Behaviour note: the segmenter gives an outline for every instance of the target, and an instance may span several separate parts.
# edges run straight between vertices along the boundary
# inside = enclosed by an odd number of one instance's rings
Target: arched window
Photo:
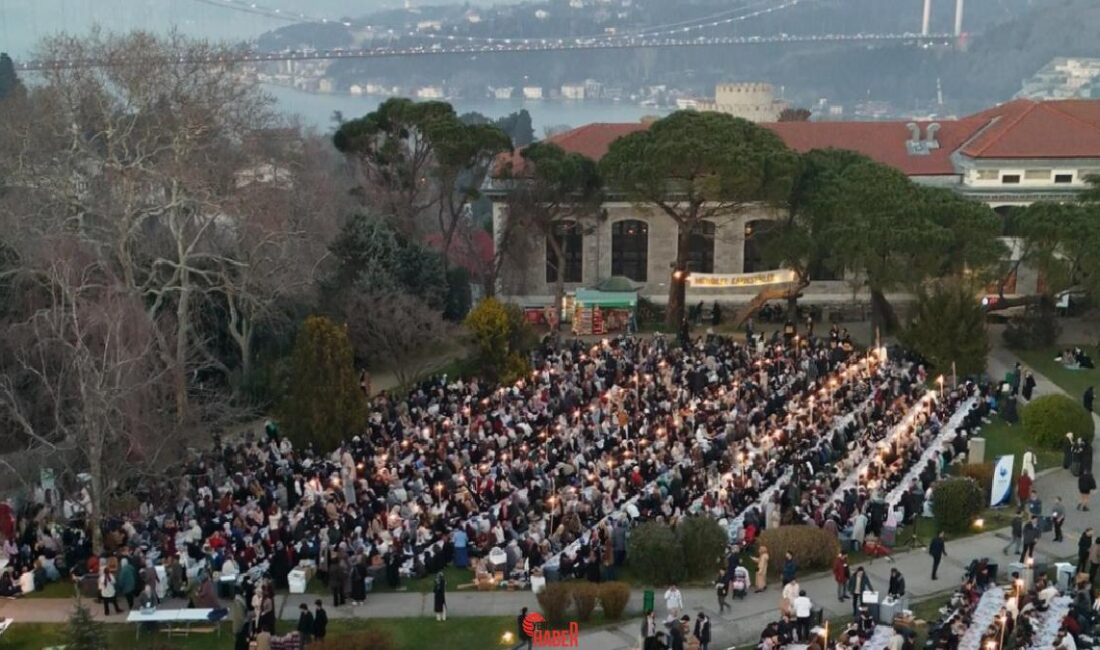
[[[746,223],[744,233],[745,237],[743,261],[743,273],[752,273],[771,270],[776,270],[777,266],[773,264],[769,265],[765,262],[759,234],[772,224],[769,220],[754,220]]]
[[[638,220],[625,220],[612,223],[612,275],[618,275],[640,282],[647,282],[648,248],[648,224]]]
[[[713,222],[705,221],[695,225],[690,235],[688,270],[699,273],[714,273],[715,232],[717,228]]]
[[[583,274],[583,233],[577,221],[563,221],[554,224],[553,237],[559,244],[561,248],[563,268],[563,281],[569,283],[582,282]],[[546,244],[546,283],[553,283],[557,281],[557,261],[551,240],[547,239]]]

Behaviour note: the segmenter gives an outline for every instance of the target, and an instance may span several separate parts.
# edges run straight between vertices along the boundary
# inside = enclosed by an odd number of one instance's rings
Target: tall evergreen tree
[[[304,323],[298,335],[292,359],[291,385],[280,409],[281,424],[289,437],[298,445],[309,443],[324,451],[334,449],[342,439],[351,437],[364,425],[366,414],[366,402],[359,386],[354,366],[352,349],[345,327],[323,317],[311,316]]]
[[[0,52],[0,101],[22,92],[23,88],[16,72],[14,64],[9,55],[5,52]]]

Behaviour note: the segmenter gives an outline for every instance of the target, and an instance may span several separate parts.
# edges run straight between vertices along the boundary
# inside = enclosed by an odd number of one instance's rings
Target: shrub
[[[103,625],[95,620],[88,608],[78,602],[69,618],[65,632],[66,648],[73,650],[101,650],[107,647],[106,635]]]
[[[974,479],[966,477],[955,477],[942,480],[935,484],[932,495],[932,509],[935,520],[940,530],[954,533],[967,531],[977,516],[982,512],[985,502],[982,489]]]
[[[326,637],[323,641],[315,641],[308,646],[306,650],[393,650],[394,646],[393,638],[388,632],[378,629],[368,629],[346,634]]]
[[[1070,432],[1086,439],[1091,439],[1094,432],[1094,422],[1091,416],[1080,403],[1069,397],[1061,394],[1051,394],[1037,397],[1023,407],[1021,411],[1021,421],[1024,429],[1037,445],[1050,449],[1060,448],[1066,433]]]
[[[982,490],[983,498],[989,498],[995,469],[995,464],[991,462],[976,464],[968,464],[960,465],[957,470],[958,476],[972,479],[976,481]]]
[[[480,373],[490,379],[513,381],[527,374],[528,368],[525,355],[537,342],[537,337],[524,319],[522,310],[512,304],[506,306],[495,299],[489,298],[480,302],[466,317],[465,324],[472,336],[476,347],[476,358]]]
[[[692,516],[681,521],[676,530],[683,552],[685,577],[690,580],[710,578],[717,569],[721,567],[728,541],[728,534],[715,520],[705,516]]]
[[[792,525],[764,530],[760,537],[760,543],[768,548],[771,564],[776,571],[780,570],[785,559],[785,552],[790,551],[798,564],[800,570],[830,568],[840,549],[838,540],[828,532],[815,526],[799,525]]]
[[[585,581],[575,583],[571,585],[571,590],[572,600],[576,609],[577,615],[577,619],[582,622],[589,621],[596,606],[599,592],[599,586],[595,583]]]
[[[599,585],[599,600],[606,619],[617,620],[621,618],[629,601],[631,593],[631,588],[626,582],[606,582]]]
[[[556,582],[549,582],[541,592],[536,596],[543,614],[549,623],[553,625],[564,623],[566,619],[566,612],[569,607],[571,599],[570,587],[566,583]]]
[[[639,578],[649,585],[664,585],[680,581],[684,575],[683,549],[679,539],[672,529],[666,525],[655,521],[650,521],[638,526],[630,535],[627,552],[629,561]]]
[[[1051,346],[1056,342],[1061,329],[1051,309],[1040,308],[1036,310],[1032,310],[1019,317],[1012,318],[1004,330],[1002,336],[1007,347],[1014,349],[1034,349]]]

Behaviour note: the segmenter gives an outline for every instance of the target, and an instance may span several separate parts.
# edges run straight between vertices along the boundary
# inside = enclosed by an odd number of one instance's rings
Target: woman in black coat
[[[365,581],[368,574],[362,556],[356,556],[350,573],[351,585],[350,590],[352,603],[356,605],[364,603],[366,594]]]
[[[442,571],[436,574],[433,590],[434,598],[434,609],[437,621],[446,621],[446,580]]]

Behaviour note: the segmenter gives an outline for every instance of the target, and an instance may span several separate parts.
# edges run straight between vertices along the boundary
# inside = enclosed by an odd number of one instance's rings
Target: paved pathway
[[[892,562],[882,558],[864,566],[874,587],[885,591],[891,567],[897,567],[905,576],[912,603],[953,590],[971,558],[987,557],[998,563],[1002,577],[1007,575],[1008,564],[1015,559],[1001,553],[1008,539],[1007,529],[947,543],[948,555],[941,568],[939,581],[930,580],[931,560],[924,549],[896,553]],[[766,592],[733,601],[733,608],[720,616],[712,589],[692,588],[683,590],[687,614],[703,610],[711,617],[715,649],[757,638],[760,630],[778,614],[779,584],[772,584]],[[328,609],[332,618],[368,618],[432,617],[432,595],[408,592],[371,594],[364,605]],[[522,606],[537,610],[537,599],[529,592],[478,592],[454,591],[448,594],[448,612],[451,617],[478,616],[514,616]],[[584,650],[630,650],[638,645],[639,619],[643,593],[635,589],[626,614],[632,618],[620,625],[585,631],[582,625],[581,646]],[[59,623],[65,621],[72,607],[71,599],[0,600],[0,618],[12,617],[17,622]],[[1087,514],[1070,510],[1064,534],[1066,540],[1056,545],[1048,533],[1039,543],[1038,560],[1045,563],[1076,556],[1076,539],[1087,525],[1100,528],[1100,506]],[[801,584],[813,601],[825,609],[826,618],[850,614],[850,602],[837,601],[835,584],[829,573],[802,578]],[[1076,479],[1060,468],[1043,468],[1035,484],[1048,508],[1054,495],[1061,495],[1068,505],[1076,502]],[[994,349],[988,366],[992,377],[1002,376],[1017,360],[1009,351]],[[282,620],[296,620],[299,602],[313,602],[317,594],[283,596],[280,603]],[[1036,373],[1038,395],[1061,392],[1053,382]],[[655,596],[658,616],[666,615],[660,590]],[[89,601],[97,618],[103,618],[98,606]],[[186,606],[181,602],[168,602],[165,607]],[[106,620],[122,621],[122,616],[115,615]]]

